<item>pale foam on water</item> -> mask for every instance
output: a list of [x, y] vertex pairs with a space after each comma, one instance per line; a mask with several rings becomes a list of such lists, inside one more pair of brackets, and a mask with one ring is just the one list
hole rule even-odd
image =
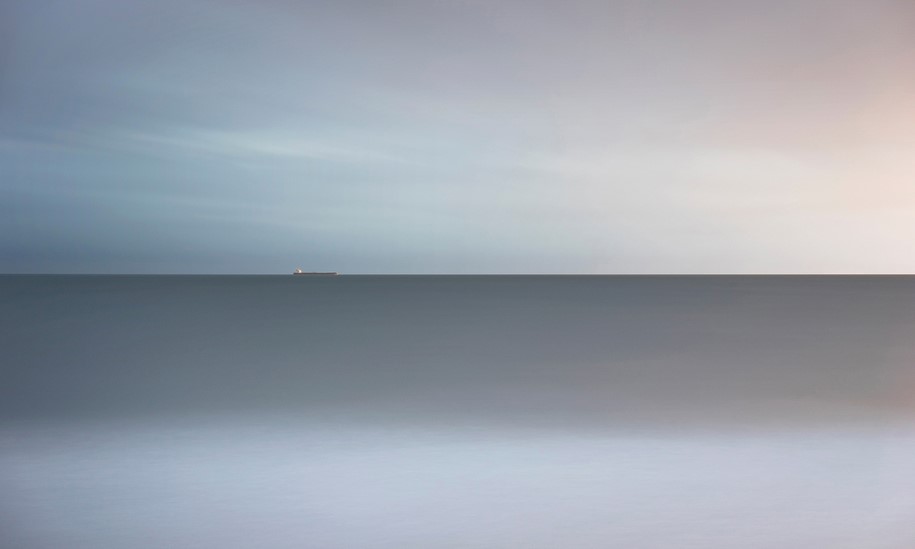
[[915, 545], [915, 413], [915, 278], [905, 277], [0, 277], [0, 546], [15, 548], [410, 548], [617, 547], [909, 549]]
[[110, 424], [4, 430], [0, 467], [0, 491], [3, 495], [4, 535], [12, 547], [341, 547], [392, 548], [455, 547], [605, 547], [609, 544], [650, 548], [683, 547], [708, 548], [753, 547], [908, 548], [915, 539], [915, 465], [915, 429], [849, 429], [744, 435], [732, 433], [650, 436], [599, 434], [522, 434], [500, 431], [379, 429], [349, 425], [293, 425], [272, 419]]

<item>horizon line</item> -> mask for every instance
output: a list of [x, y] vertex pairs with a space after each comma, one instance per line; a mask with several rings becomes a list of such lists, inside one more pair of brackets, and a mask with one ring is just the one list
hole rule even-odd
[[[349, 273], [337, 272], [336, 277], [371, 276], [455, 277], [459, 276], [474, 277], [488, 276], [495, 277], [521, 277], [525, 276], [536, 277], [637, 277], [759, 277], [763, 276], [776, 277], [902, 277], [915, 276], [915, 272], [911, 273], [847, 272], [799, 273], [786, 272], [768, 273], [764, 272], [754, 273], [729, 273], [725, 272], [705, 273], [675, 273], [655, 272], [633, 273], [445, 273], [381, 273], [359, 272]], [[76, 272], [70, 273], [40, 272], [24, 273], [8, 272], [0, 274], [0, 276], [278, 276], [295, 276], [291, 273], [145, 273], [137, 272], [115, 273], [90, 273]]]

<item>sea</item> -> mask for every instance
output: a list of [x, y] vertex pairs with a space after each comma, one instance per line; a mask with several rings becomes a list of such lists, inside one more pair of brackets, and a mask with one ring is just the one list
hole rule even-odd
[[394, 549], [479, 548], [912, 549], [915, 541], [915, 276], [17, 276], [0, 276], [0, 547], [7, 549], [237, 548]]

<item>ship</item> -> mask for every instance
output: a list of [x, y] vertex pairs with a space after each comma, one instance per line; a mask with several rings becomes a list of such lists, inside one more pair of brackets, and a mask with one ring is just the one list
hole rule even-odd
[[317, 276], [332, 277], [339, 276], [339, 272], [306, 272], [299, 268], [297, 268], [293, 273], [293, 275], [308, 276]]

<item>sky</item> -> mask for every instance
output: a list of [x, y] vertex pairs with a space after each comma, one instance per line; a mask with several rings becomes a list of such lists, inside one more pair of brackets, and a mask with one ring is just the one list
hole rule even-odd
[[238, 1], [10, 0], [0, 3], [0, 273], [287, 273], [296, 268], [363, 273], [915, 273], [915, 4], [911, 0], [471, 1]]

